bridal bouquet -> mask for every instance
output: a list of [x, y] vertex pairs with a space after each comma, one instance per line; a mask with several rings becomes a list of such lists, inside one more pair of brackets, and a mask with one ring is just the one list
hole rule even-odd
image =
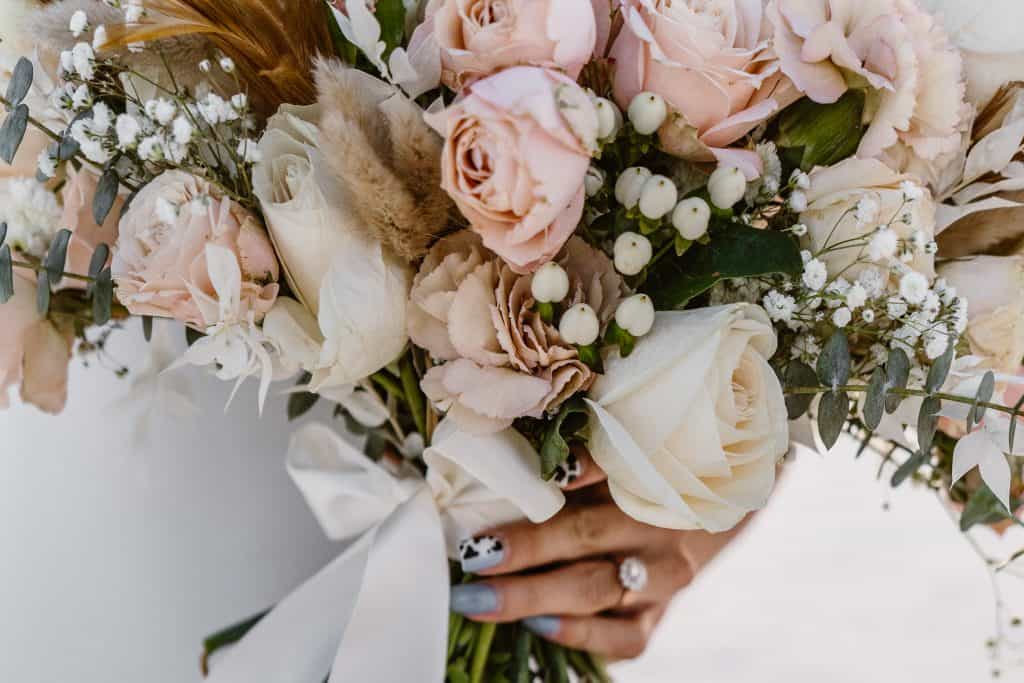
[[[16, 384], [24, 401], [56, 414], [66, 399], [71, 354], [102, 354], [106, 336], [130, 317], [171, 318], [186, 326], [191, 347], [171, 367], [198, 365], [237, 385], [255, 377], [260, 408], [274, 381], [292, 379], [291, 418], [323, 399], [361, 440], [361, 451], [323, 425], [306, 425], [294, 435], [287, 466], [329, 536], [352, 543], [334, 562], [268, 613], [213, 637], [208, 649], [235, 645], [211, 674], [214, 681], [429, 680], [468, 681], [605, 680], [596, 659], [543, 642], [518, 625], [480, 625], [447, 613], [449, 582], [464, 579], [458, 560], [489, 549], [460, 542], [487, 527], [525, 517], [540, 524], [558, 512], [574, 472], [569, 447], [583, 443], [608, 476], [610, 492], [624, 512], [652, 526], [724, 532], [766, 504], [792, 439], [833, 447], [845, 429], [887, 456], [895, 487], [908, 480], [943, 490], [960, 509], [962, 528], [1013, 520], [1022, 498], [1019, 370], [1024, 359], [1024, 217], [1019, 215], [1024, 164], [1024, 70], [978, 89], [938, 19], [911, 0], [376, 0], [68, 0], [30, 8], [0, 62], [6, 86], [0, 155], [10, 166], [0, 176], [0, 402]], [[414, 559], [415, 575], [394, 573]]]

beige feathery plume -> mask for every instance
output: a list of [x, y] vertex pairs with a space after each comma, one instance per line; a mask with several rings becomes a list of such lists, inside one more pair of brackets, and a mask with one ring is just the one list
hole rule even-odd
[[372, 77], [333, 60], [320, 60], [315, 70], [322, 114], [321, 127], [321, 150], [332, 172], [349, 191], [349, 198], [368, 235], [386, 244], [399, 256], [412, 262], [423, 256], [433, 239], [445, 231], [452, 208], [451, 201], [440, 186], [442, 140], [424, 121], [421, 109], [398, 90]]
[[314, 62], [319, 55], [328, 55], [333, 51], [323, 3], [319, 0], [146, 0], [146, 14], [138, 24], [107, 26], [108, 41], [106, 47], [121, 48], [134, 43], [162, 42], [171, 39], [200, 38], [233, 60], [238, 77], [247, 89], [252, 102], [260, 114], [271, 115], [282, 103], [309, 104], [316, 100], [316, 89], [312, 74]]

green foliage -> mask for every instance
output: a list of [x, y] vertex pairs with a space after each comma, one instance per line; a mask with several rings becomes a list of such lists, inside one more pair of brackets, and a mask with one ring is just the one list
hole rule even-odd
[[17, 61], [6, 90], [5, 98], [8, 108], [14, 108], [21, 105], [28, 93], [33, 81], [34, 73], [34, 69], [32, 64], [26, 57], [22, 57]]
[[933, 361], [926, 379], [925, 389], [930, 393], [940, 391], [949, 375], [955, 355], [955, 345], [950, 343], [943, 355]]
[[150, 342], [152, 340], [153, 324], [154, 320], [152, 316], [142, 316], [142, 325], [143, 335], [146, 342]]
[[29, 110], [26, 105], [20, 104], [9, 113], [0, 127], [0, 158], [8, 164], [12, 163], [23, 140], [28, 123]]
[[922, 401], [917, 423], [917, 433], [920, 452], [925, 454], [930, 453], [937, 429], [938, 421], [938, 414], [941, 409], [941, 400], [935, 397], [928, 397]]
[[791, 167], [798, 167], [805, 171], [809, 171], [816, 166], [828, 166], [839, 162], [855, 153], [864, 134], [863, 115], [865, 104], [864, 91], [851, 89], [833, 104], [818, 104], [806, 97], [787, 108], [780, 116], [775, 140], [784, 161]]
[[724, 279], [756, 277], [777, 274], [798, 275], [803, 267], [798, 245], [789, 235], [774, 231], [757, 229], [739, 224], [730, 224], [727, 228], [716, 232], [707, 245], [695, 244], [680, 258], [661, 259], [650, 271], [643, 290], [650, 295], [658, 310], [682, 309], [691, 301]]
[[837, 441], [849, 415], [850, 401], [848, 394], [843, 391], [828, 391], [821, 396], [818, 408], [818, 421], [819, 433], [826, 448], [831, 449]]
[[71, 236], [71, 232], [66, 229], [61, 229], [55, 236], [47, 252], [43, 266], [49, 278], [49, 283], [51, 287], [56, 287], [63, 278], [68, 246]]
[[547, 423], [543, 435], [540, 449], [542, 477], [546, 480], [550, 480], [558, 466], [562, 464], [568, 457], [570, 453], [569, 440], [573, 439], [586, 425], [588, 415], [585, 403], [578, 397], [564, 403], [556, 416]]
[[109, 168], [101, 175], [93, 200], [92, 211], [94, 220], [97, 225], [103, 225], [117, 198], [120, 183], [120, 179], [115, 169]]
[[[288, 420], [292, 421], [297, 419], [304, 415], [316, 405], [320, 398], [319, 394], [303, 391], [300, 391], [290, 394], [287, 405], [287, 412]], [[305, 386], [309, 384], [312, 376], [304, 372], [297, 382], [296, 386]]]
[[94, 250], [90, 260], [88, 276], [94, 279], [98, 277], [100, 273], [105, 266], [110, 255], [110, 248], [104, 243], [100, 243]]
[[[811, 367], [801, 361], [793, 361], [787, 367], [782, 381], [787, 388], [815, 388], [819, 386], [817, 375]], [[815, 395], [807, 393], [808, 394], [787, 394], [785, 399], [789, 420], [795, 420], [802, 416], [808, 411]]]
[[635, 348], [636, 339], [631, 333], [620, 327], [613, 319], [608, 328], [605, 335], [605, 343], [609, 346], [617, 346], [619, 350], [620, 356], [624, 358], [629, 356]]
[[93, 322], [97, 325], [103, 325], [109, 322], [112, 313], [113, 299], [113, 284], [111, 271], [108, 267], [100, 272], [92, 286]]
[[531, 683], [531, 676], [529, 668], [529, 658], [533, 637], [530, 631], [524, 628], [521, 628], [516, 640], [510, 673], [510, 679], [511, 683]]
[[336, 56], [347, 64], [354, 65], [358, 58], [358, 48], [347, 40], [342, 32], [330, 3], [325, 1], [324, 6], [327, 19], [327, 23], [333, 46], [335, 50]]
[[[910, 361], [905, 352], [900, 349], [895, 349], [890, 352], [885, 368], [886, 372], [886, 388], [887, 392], [891, 389], [905, 389], [909, 381]], [[887, 393], [885, 401], [885, 411], [890, 414], [895, 412], [904, 399], [900, 394]]]
[[866, 427], [873, 432], [880, 425], [884, 412], [886, 392], [886, 378], [885, 371], [880, 367], [874, 370], [870, 379], [864, 405], [863, 414]]
[[13, 297], [14, 291], [12, 257], [10, 246], [5, 243], [0, 249], [0, 304], [6, 303]]
[[845, 332], [838, 329], [826, 343], [819, 356], [817, 363], [817, 372], [818, 378], [822, 385], [828, 388], [833, 388], [844, 385], [848, 382], [851, 370], [851, 358], [847, 336]]
[[989, 402], [994, 394], [995, 386], [995, 377], [992, 371], [988, 371], [983, 377], [977, 393], [972, 403], [967, 419], [967, 429], [970, 430], [983, 419], [985, 412], [985, 408], [979, 404]]
[[971, 495], [966, 504], [960, 518], [960, 528], [964, 533], [978, 524], [988, 525], [996, 523], [1012, 517], [1011, 513], [999, 500], [986, 484], [982, 483], [980, 487]]
[[596, 373], [603, 374], [604, 370], [603, 358], [600, 349], [594, 344], [583, 346], [581, 345], [576, 347], [579, 355], [579, 360], [588, 366]]
[[203, 650], [201, 660], [201, 668], [204, 675], [208, 674], [208, 663], [213, 654], [224, 648], [237, 643], [270, 612], [267, 610], [238, 623], [230, 626], [207, 637], [203, 642]]
[[405, 36], [405, 6], [402, 0], [376, 0], [375, 15], [381, 27], [381, 40], [387, 45], [384, 55], [385, 60], [395, 48], [401, 46]]
[[[1011, 451], [1013, 452], [1018, 421], [1016, 418], [1012, 419], [1011, 418], [1008, 436], [1008, 444]], [[1014, 407], [1014, 412], [1019, 414], [1024, 406], [1024, 396], [1023, 394]]]
[[48, 274], [45, 270], [40, 270], [37, 275], [37, 298], [36, 300], [38, 313], [42, 316], [48, 315], [51, 299], [51, 292]]
[[899, 487], [903, 482], [916, 473], [919, 468], [927, 462], [927, 457], [925, 453], [917, 452], [910, 456], [896, 471], [893, 475], [890, 483], [893, 488]]

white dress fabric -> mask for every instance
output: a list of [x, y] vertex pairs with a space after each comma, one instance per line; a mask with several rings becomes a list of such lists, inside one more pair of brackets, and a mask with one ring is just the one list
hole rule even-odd
[[[201, 680], [198, 663], [203, 637], [272, 605], [335, 556], [339, 549], [327, 541], [284, 469], [284, 459], [289, 433], [283, 396], [272, 396], [260, 420], [255, 409], [255, 383], [243, 386], [226, 415], [223, 408], [232, 387], [191, 368], [174, 372], [169, 386], [190, 385], [196, 412], [184, 418], [171, 416], [166, 407], [148, 405], [152, 391], [131, 391], [132, 379], [117, 379], [109, 369], [75, 363], [71, 374], [70, 399], [63, 415], [53, 418], [20, 404], [0, 414], [0, 675], [0, 680], [22, 683], [145, 681], [149, 683], [187, 683]], [[143, 339], [136, 320], [110, 338], [108, 366], [121, 362], [136, 370], [145, 367], [151, 347]], [[147, 428], [139, 434], [140, 416], [152, 407]], [[178, 349], [185, 343], [180, 326], [172, 331]], [[329, 420], [325, 406], [314, 411], [317, 418]]]

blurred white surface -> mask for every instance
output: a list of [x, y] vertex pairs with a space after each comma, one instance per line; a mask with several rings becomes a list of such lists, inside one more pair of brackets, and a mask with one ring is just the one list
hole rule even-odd
[[[0, 414], [0, 679], [13, 683], [128, 683], [198, 683], [197, 654], [202, 636], [274, 602], [325, 563], [333, 554], [282, 468], [287, 431], [281, 399], [271, 400], [262, 423], [253, 418], [252, 387], [242, 391], [225, 419], [222, 408], [229, 387], [193, 374], [203, 414], [186, 421], [157, 420], [149, 442], [136, 449], [129, 440], [135, 411], [110, 408], [128, 385], [100, 369], [75, 369], [68, 412], [57, 421], [22, 407]], [[985, 681], [989, 670], [982, 642], [989, 636], [992, 605], [985, 573], [933, 497], [925, 493], [899, 494], [888, 513], [881, 509], [884, 490], [873, 481], [875, 462], [870, 454], [855, 463], [847, 447], [825, 459], [806, 457], [791, 467], [774, 502], [740, 540], [678, 600], [646, 657], [617, 670], [622, 683], [880, 683]], [[136, 335], [116, 339], [114, 354], [127, 362], [140, 353]]]

